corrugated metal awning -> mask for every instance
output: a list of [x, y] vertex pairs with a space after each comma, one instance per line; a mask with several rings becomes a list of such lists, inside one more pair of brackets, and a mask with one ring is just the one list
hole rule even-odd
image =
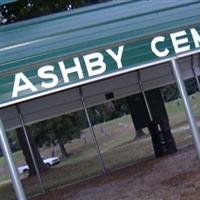
[[3, 5], [11, 3], [16, 1], [18, 0], [0, 0], [0, 5]]
[[74, 11], [43, 17], [2, 27], [0, 27], [0, 36], [1, 40], [0, 47], [0, 58], [1, 72], [16, 69], [20, 70], [20, 68], [43, 63], [48, 63], [52, 60], [59, 60], [64, 57], [72, 57], [89, 52], [107, 48], [111, 46], [115, 46], [119, 43], [130, 43], [130, 41], [140, 41], [146, 38], [150, 38], [163, 32], [170, 32], [174, 30], [180, 29], [200, 23], [200, 0], [165, 1], [153, 0], [149, 1], [143, 0], [139, 1], [127, 0], [120, 1], [91, 6]]
[[[187, 54], [195, 50], [194, 42], [191, 33], [191, 28], [195, 28], [196, 31], [200, 33], [200, 0], [165, 1], [153, 0], [149, 1], [143, 0], [138, 1], [132, 0], [120, 0], [79, 9], [75, 11], [60, 13], [0, 27], [0, 107], [2, 108], [20, 102], [56, 92], [101, 80], [130, 72], [143, 66], [147, 67], [156, 64], [160, 64], [177, 55], [169, 34], [179, 31], [184, 31], [188, 40], [188, 44], [191, 48], [186, 51]], [[106, 71], [99, 76], [89, 77], [86, 65], [82, 56], [97, 52], [103, 56], [106, 67]], [[38, 75], [38, 70], [45, 65], [53, 66], [55, 70], [50, 73], [55, 73], [59, 80], [58, 84], [52, 88], [47, 89], [41, 87], [41, 79]], [[12, 96], [15, 74], [22, 71], [26, 76], [34, 85], [37, 91], [26, 90], [25, 92], [20, 92], [18, 96], [14, 98]], [[82, 68], [83, 78], [77, 80], [77, 74], [73, 74], [70, 78], [70, 82], [66, 84], [63, 80], [59, 67], [58, 62], [63, 61], [68, 68], [74, 65], [74, 58], [78, 58]], [[161, 35], [165, 38], [165, 46], [169, 51], [169, 55], [163, 58], [155, 56], [151, 50], [151, 43], [152, 39]], [[123, 68], [117, 69], [116, 64], [106, 50], [111, 49], [116, 55], [120, 46], [124, 46], [124, 50], [122, 60], [123, 64]], [[158, 73], [155, 79], [148, 82], [147, 87], [152, 88], [157, 87], [172, 82], [172, 78], [160, 79]], [[28, 123], [39, 119], [37, 114], [37, 118], [32, 117], [27, 121]], [[112, 85], [105, 86], [102, 82], [104, 89], [112, 90]], [[96, 99], [96, 103], [106, 101], [102, 98]], [[153, 75], [149, 70], [145, 76]], [[188, 70], [186, 77], [190, 77], [191, 73]], [[138, 89], [132, 92], [126, 92], [129, 94], [138, 92]], [[119, 97], [125, 96], [125, 93], [120, 93]], [[42, 119], [50, 116], [47, 113]], [[75, 105], [72, 110], [79, 107]], [[192, 59], [188, 57], [188, 62]], [[117, 87], [115, 80], [113, 83]], [[91, 105], [96, 104], [91, 101]], [[195, 49], [199, 51], [200, 47]], [[92, 93], [91, 89], [87, 91]], [[156, 73], [153, 69], [152, 73]], [[161, 51], [163, 47], [161, 44]], [[65, 111], [60, 107], [63, 112]]]

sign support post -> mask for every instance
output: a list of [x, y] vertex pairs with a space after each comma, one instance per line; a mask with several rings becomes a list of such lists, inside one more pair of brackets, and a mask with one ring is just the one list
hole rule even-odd
[[192, 131], [193, 138], [197, 153], [199, 160], [200, 158], [200, 136], [198, 130], [197, 124], [193, 114], [190, 102], [186, 90], [183, 79], [182, 80], [181, 73], [179, 67], [179, 66], [176, 60], [172, 60], [171, 63], [172, 70], [176, 81], [177, 87], [178, 85], [179, 92], [182, 98], [185, 109], [186, 114], [188, 119], [189, 124]]
[[43, 184], [42, 179], [40, 175], [38, 167], [35, 159], [34, 154], [32, 150], [32, 148], [29, 140], [27, 131], [25, 125], [25, 123], [23, 117], [21, 113], [21, 111], [18, 105], [16, 106], [18, 114], [22, 128], [23, 128], [24, 134], [27, 144], [29, 148], [29, 149], [33, 162], [36, 172], [38, 179], [42, 192], [43, 193], [45, 193], [45, 189]]
[[99, 159], [100, 164], [103, 172], [105, 175], [106, 171], [105, 164], [101, 154], [98, 142], [96, 137], [95, 134], [93, 127], [91, 123], [91, 122], [88, 111], [85, 101], [84, 97], [83, 96], [81, 88], [79, 88], [79, 91], [81, 99], [82, 105], [84, 109], [85, 113], [90, 129], [93, 139], [94, 143], [95, 143], [96, 149]]
[[14, 189], [18, 200], [26, 200], [25, 194], [23, 188], [17, 171], [16, 166], [13, 159], [12, 154], [5, 131], [3, 125], [1, 118], [0, 121], [0, 145], [1, 147], [6, 160], [8, 168], [9, 168], [11, 178]]
[[140, 71], [138, 71], [137, 74], [139, 86], [143, 96], [145, 103], [148, 113], [151, 123], [153, 120], [153, 119], [150, 108], [147, 98], [145, 92], [143, 85], [141, 80]]

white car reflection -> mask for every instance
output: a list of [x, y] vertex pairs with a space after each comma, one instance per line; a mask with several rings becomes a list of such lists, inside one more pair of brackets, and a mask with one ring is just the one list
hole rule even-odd
[[[51, 158], [43, 159], [43, 161], [45, 165], [45, 166], [50, 167], [56, 165], [60, 163], [60, 161], [59, 157], [49, 157]], [[18, 173], [20, 174], [27, 173], [29, 172], [29, 168], [28, 165], [24, 165], [17, 168], [18, 169]]]

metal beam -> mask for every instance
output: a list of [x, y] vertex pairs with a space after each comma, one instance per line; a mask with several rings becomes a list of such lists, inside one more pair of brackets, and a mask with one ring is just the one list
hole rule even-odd
[[137, 71], [137, 74], [139, 86], [143, 96], [145, 103], [148, 113], [150, 120], [151, 121], [153, 121], [153, 117], [151, 113], [150, 107], [146, 96], [142, 81], [141, 82], [141, 78], [140, 71]]
[[29, 139], [28, 134], [26, 129], [25, 124], [23, 117], [21, 113], [21, 111], [18, 105], [16, 105], [16, 107], [20, 121], [21, 125], [23, 129], [26, 141], [30, 152], [31, 156], [36, 172], [38, 179], [42, 192], [43, 193], [45, 193], [45, 190], [44, 185], [42, 181], [42, 178], [41, 178], [39, 170], [37, 164], [34, 154], [32, 150], [32, 149]]
[[3, 153], [7, 163], [8, 169], [9, 169], [12, 182], [16, 195], [18, 200], [26, 200], [25, 194], [23, 188], [17, 171], [16, 166], [12, 157], [12, 154], [8, 141], [3, 125], [1, 118], [0, 120], [0, 145], [2, 149]]
[[99, 146], [95, 133], [94, 129], [91, 122], [88, 111], [87, 106], [85, 102], [85, 100], [83, 96], [81, 88], [79, 88], [80, 97], [81, 99], [82, 105], [84, 109], [87, 120], [89, 125], [93, 140], [95, 144], [97, 153], [99, 160], [99, 162], [101, 166], [103, 173], [106, 173], [106, 170], [103, 158], [102, 157]]
[[176, 60], [173, 60], [169, 63], [171, 63], [172, 70], [176, 81], [177, 87], [178, 85], [179, 92], [182, 98], [185, 109], [186, 114], [188, 119], [189, 124], [192, 131], [193, 139], [196, 149], [199, 158], [200, 160], [200, 136], [198, 130], [197, 124], [193, 114], [192, 109], [188, 96], [184, 82], [181, 76], [181, 72], [180, 71], [179, 66]]

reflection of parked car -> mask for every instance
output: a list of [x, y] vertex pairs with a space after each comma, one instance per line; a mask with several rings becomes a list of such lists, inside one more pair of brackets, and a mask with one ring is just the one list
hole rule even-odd
[[21, 166], [17, 168], [18, 170], [18, 172], [19, 174], [28, 173], [29, 169], [28, 165], [24, 165], [22, 166]]
[[[60, 163], [60, 161], [59, 157], [52, 157], [45, 159], [43, 157], [43, 161], [45, 165], [45, 166], [50, 167], [59, 163]], [[28, 165], [24, 165], [19, 167], [18, 168], [18, 172], [19, 174], [28, 173], [29, 169]]]
[[43, 159], [43, 160], [46, 166], [50, 167], [59, 163], [60, 163], [60, 161], [59, 157], [49, 157], [51, 158]]

